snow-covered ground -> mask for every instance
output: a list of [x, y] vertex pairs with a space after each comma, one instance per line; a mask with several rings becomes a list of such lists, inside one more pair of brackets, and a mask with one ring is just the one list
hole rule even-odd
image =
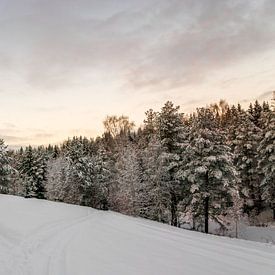
[[152, 275], [157, 274], [182, 275], [186, 274], [221, 275], [225, 274], [244, 275], [262, 274], [275, 275], [275, 246], [271, 245], [204, 234], [171, 227], [167, 225], [157, 223], [137, 218], [129, 217], [108, 211], [108, 212], [99, 211], [88, 208], [41, 200], [29, 199], [4, 195], [0, 195], [0, 274], [7, 275], [17, 274], [28, 275], [42, 275], [46, 274], [57, 275], [127, 274]]
[[247, 240], [249, 240], [266, 243], [271, 243], [275, 245], [275, 229], [274, 225], [269, 227], [261, 227], [251, 226], [241, 225], [239, 229], [239, 238]]
[[[265, 219], [262, 223], [269, 226], [253, 226], [249, 225], [248, 217], [242, 217], [241, 221], [238, 222], [237, 229], [237, 234], [239, 239], [247, 240], [265, 243], [275, 244], [275, 222], [270, 222], [270, 217], [268, 217], [268, 223]], [[232, 220], [229, 219], [225, 220], [224, 218], [224, 222], [227, 226], [227, 230], [222, 231], [219, 224], [212, 220], [209, 221], [209, 232], [215, 235], [226, 236], [236, 238], [236, 223]], [[187, 222], [187, 219], [184, 219], [185, 223], [181, 227], [185, 229], [191, 230], [192, 226], [192, 222]], [[204, 228], [202, 226], [195, 228], [199, 231], [203, 232]]]

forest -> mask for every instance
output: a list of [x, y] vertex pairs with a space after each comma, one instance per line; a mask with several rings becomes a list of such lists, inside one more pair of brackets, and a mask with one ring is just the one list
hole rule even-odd
[[92, 207], [97, 209], [110, 210], [133, 216], [137, 216], [181, 227], [186, 219], [190, 221], [193, 229], [197, 229], [199, 224], [207, 234], [210, 220], [217, 222], [222, 227], [226, 227], [223, 217], [229, 217], [236, 221], [246, 214], [251, 224], [258, 225], [257, 216], [262, 212], [268, 210], [273, 211], [273, 219], [275, 219], [275, 110], [274, 101], [270, 104], [266, 102], [261, 103], [254, 101], [246, 110], [240, 105], [230, 105], [222, 99], [220, 102], [198, 109], [193, 114], [183, 114], [178, 106], [169, 101], [164, 104], [160, 111], [147, 110], [142, 128], [136, 128], [135, 123], [125, 116], [107, 116], [103, 122], [105, 131], [101, 137], [94, 138], [80, 137], [69, 138], [61, 144], [35, 147], [30, 146], [13, 151], [5, 144], [4, 140], [0, 140], [0, 193], [62, 202]]

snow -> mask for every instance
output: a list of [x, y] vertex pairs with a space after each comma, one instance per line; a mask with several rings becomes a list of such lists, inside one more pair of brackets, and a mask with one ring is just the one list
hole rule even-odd
[[275, 244], [275, 227], [273, 226], [265, 227], [247, 226], [243, 224], [241, 224], [239, 230], [239, 238], [258, 242], [269, 243]]
[[225, 274], [246, 275], [260, 274], [275, 275], [275, 246], [271, 245], [204, 234], [171, 227], [166, 225], [138, 218], [129, 217], [109, 211], [100, 211], [89, 208], [42, 200], [28, 199], [0, 194], [0, 274], [7, 275], [40, 275], [49, 274], [53, 275], [130, 274], [158, 274], [181, 275], [188, 274], [221, 275]]

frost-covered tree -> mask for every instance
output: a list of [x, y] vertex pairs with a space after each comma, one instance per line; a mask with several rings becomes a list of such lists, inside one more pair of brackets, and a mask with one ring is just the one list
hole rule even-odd
[[110, 190], [110, 196], [111, 204], [113, 209], [126, 214], [137, 215], [137, 209], [136, 205], [137, 199], [137, 190], [141, 183], [142, 178], [142, 174], [140, 162], [140, 159], [137, 148], [132, 144], [130, 143], [120, 150], [115, 166], [116, 173], [114, 181]]
[[169, 222], [171, 218], [169, 216], [170, 198], [171, 200], [169, 189], [169, 159], [168, 155], [165, 151], [161, 145], [160, 141], [155, 137], [151, 139], [148, 145], [141, 153], [142, 168], [143, 172], [142, 175], [142, 179], [140, 183], [137, 187], [137, 211], [140, 216], [154, 220], [162, 222]]
[[234, 155], [234, 162], [238, 171], [239, 171], [241, 181], [240, 182], [239, 187], [240, 195], [244, 201], [244, 211], [250, 215], [254, 214], [258, 214], [262, 208], [262, 204], [260, 186], [260, 176], [257, 169], [258, 163], [258, 155], [257, 148], [260, 141], [262, 137], [262, 133], [261, 129], [256, 126], [251, 120], [250, 115], [243, 111], [238, 113], [238, 116], [235, 122], [232, 126], [230, 134], [229, 143], [233, 151]]
[[226, 209], [232, 202], [232, 193], [237, 180], [237, 173], [233, 164], [233, 157], [228, 146], [224, 145], [224, 133], [219, 130], [216, 126], [216, 122], [212, 110], [203, 108], [198, 110], [198, 116], [191, 127], [188, 136], [188, 143], [183, 152], [183, 160], [181, 168], [178, 173], [178, 177], [182, 180], [185, 187], [189, 186], [189, 194], [185, 193], [188, 197], [192, 212], [195, 217], [203, 216], [205, 223], [205, 232], [208, 233], [208, 228], [209, 218], [217, 220], [218, 215], [225, 213]]
[[8, 156], [7, 147], [2, 139], [0, 139], [0, 193], [8, 193], [9, 191], [9, 189], [10, 177], [13, 171], [13, 169], [10, 164], [11, 162], [11, 158]]
[[157, 113], [155, 112], [151, 109], [145, 112], [146, 119], [145, 117], [144, 123], [143, 136], [145, 140], [145, 144], [143, 145], [147, 146], [149, 142], [150, 142], [153, 137], [154, 139], [157, 133]]
[[262, 107], [258, 101], [256, 100], [254, 104], [251, 118], [252, 122], [258, 127], [260, 127], [261, 124], [260, 121], [261, 116], [263, 108]]
[[47, 198], [51, 200], [55, 200], [64, 202], [69, 203], [73, 203], [78, 204], [80, 201], [80, 194], [79, 190], [76, 185], [73, 181], [71, 176], [70, 163], [68, 158], [61, 156], [57, 158], [52, 158], [48, 160], [47, 167], [47, 183], [46, 187], [47, 193]]
[[169, 163], [167, 173], [169, 177], [167, 179], [167, 183], [170, 194], [170, 201], [171, 223], [174, 227], [178, 225], [178, 204], [180, 200], [180, 185], [176, 175], [180, 159], [182, 135], [184, 127], [183, 122], [183, 114], [179, 112], [180, 106], [174, 106], [172, 102], [168, 101], [162, 108], [160, 113], [157, 114], [156, 122], [157, 126], [157, 130], [158, 136], [162, 146], [166, 151], [168, 155], [169, 161], [166, 162]]
[[82, 137], [74, 137], [71, 139], [69, 139], [62, 144], [62, 148], [63, 154], [67, 157], [73, 162], [75, 162], [79, 160], [83, 156], [88, 154], [87, 150], [87, 146], [84, 146], [83, 140]]
[[33, 170], [34, 174], [33, 177], [35, 185], [35, 197], [41, 199], [45, 198], [45, 186], [47, 179], [46, 180], [47, 168], [47, 156], [45, 151], [44, 148], [37, 148], [39, 149], [35, 151], [34, 157], [34, 165]]
[[53, 146], [49, 144], [45, 151], [49, 158], [53, 158], [53, 159], [57, 158], [60, 154], [60, 150], [59, 146], [55, 145]]
[[111, 164], [107, 158], [105, 150], [102, 147], [97, 153], [90, 156], [84, 156], [77, 161], [77, 162], [73, 164], [73, 168], [76, 172], [81, 182], [82, 196], [82, 204], [96, 208], [105, 210], [108, 209], [108, 194], [109, 184], [111, 180]]
[[29, 145], [25, 150], [21, 157], [19, 165], [19, 171], [24, 183], [25, 189], [25, 196], [28, 197], [44, 198], [45, 189], [44, 185], [46, 180], [46, 157], [42, 149], [35, 150]]
[[270, 112], [266, 127], [265, 128], [264, 137], [260, 143], [258, 148], [259, 156], [259, 173], [263, 175], [261, 185], [262, 195], [262, 199], [266, 200], [272, 206], [273, 210], [273, 217], [275, 220], [275, 112]]
[[47, 193], [49, 199], [62, 201], [70, 203], [85, 205], [100, 209], [108, 209], [108, 189], [112, 173], [112, 165], [110, 160], [107, 155], [105, 150], [101, 147], [97, 152], [90, 155], [85, 155], [81, 156], [78, 151], [78, 157], [73, 156], [74, 161], [68, 156], [62, 156], [52, 159], [48, 162], [48, 171], [47, 178], [48, 176]]
[[33, 166], [34, 168], [34, 154], [33, 150], [31, 146], [28, 146], [23, 153], [19, 162], [19, 171], [23, 181], [25, 192], [24, 190], [25, 197], [30, 197], [35, 194], [35, 188], [33, 180], [34, 171]]

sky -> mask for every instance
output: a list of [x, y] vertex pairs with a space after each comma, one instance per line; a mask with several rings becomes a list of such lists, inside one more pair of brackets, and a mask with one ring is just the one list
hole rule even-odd
[[58, 143], [65, 139], [74, 135], [85, 135], [91, 137], [103, 134], [102, 122], [107, 115], [126, 115], [136, 122], [137, 126], [141, 125], [144, 118], [144, 112], [150, 108], [158, 111], [167, 100], [172, 100], [185, 113], [191, 112], [197, 108], [224, 98], [230, 103], [240, 103], [244, 105], [253, 100], [270, 100], [275, 86], [275, 0], [269, 0], [157, 0], [0, 0], [0, 136], [9, 145], [14, 147], [19, 146]]

